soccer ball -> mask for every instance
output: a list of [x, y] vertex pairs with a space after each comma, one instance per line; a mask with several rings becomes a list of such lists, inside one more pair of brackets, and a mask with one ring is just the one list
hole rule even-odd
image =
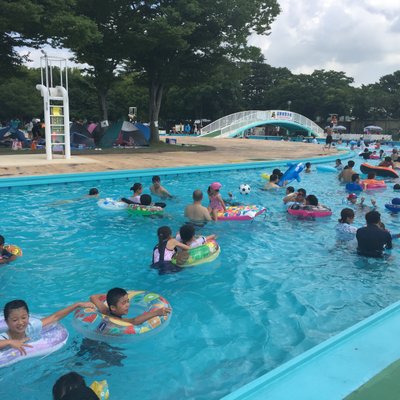
[[247, 195], [250, 193], [251, 189], [250, 185], [246, 184], [242, 184], [239, 186], [239, 190], [242, 195], [244, 194]]

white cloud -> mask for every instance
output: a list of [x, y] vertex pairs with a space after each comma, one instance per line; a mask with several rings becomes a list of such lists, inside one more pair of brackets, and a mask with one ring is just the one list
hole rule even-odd
[[250, 42], [262, 49], [268, 63], [276, 67], [286, 67], [295, 73], [309, 73], [316, 69], [332, 69], [345, 72], [349, 76], [354, 78], [357, 85], [377, 82], [381, 76], [392, 73], [400, 68], [400, 2], [396, 0], [322, 0], [318, 1], [304, 0], [279, 0], [282, 11], [272, 26], [272, 32], [270, 36], [253, 36]]

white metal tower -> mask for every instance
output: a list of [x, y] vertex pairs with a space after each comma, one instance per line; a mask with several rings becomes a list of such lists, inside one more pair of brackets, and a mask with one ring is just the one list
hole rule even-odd
[[70, 135], [69, 107], [68, 92], [68, 80], [67, 59], [59, 57], [49, 56], [43, 51], [41, 52], [45, 55], [41, 57], [41, 84], [36, 85], [36, 89], [40, 91], [44, 101], [44, 107], [46, 151], [47, 160], [53, 160], [53, 151], [61, 151], [65, 158], [71, 158]]

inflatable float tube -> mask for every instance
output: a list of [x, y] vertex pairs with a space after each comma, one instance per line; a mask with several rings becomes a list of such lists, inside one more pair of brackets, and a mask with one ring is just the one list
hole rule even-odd
[[10, 244], [6, 245], [5, 244], [4, 249], [5, 249], [13, 255], [19, 257], [23, 255], [23, 251], [22, 250], [19, 246]]
[[338, 172], [336, 168], [331, 166], [323, 165], [317, 165], [316, 169], [321, 172], [336, 172], [334, 173]]
[[[20, 361], [35, 357], [41, 357], [46, 356], [58, 350], [63, 347], [67, 340], [69, 335], [67, 330], [59, 323], [55, 323], [45, 327], [42, 330], [41, 336], [39, 340], [26, 342], [33, 347], [25, 347], [26, 355], [22, 355], [17, 349], [11, 348], [6, 348], [0, 351], [0, 368], [8, 366]], [[0, 335], [4, 332], [6, 332], [8, 328], [3, 316], [0, 316]], [[30, 315], [30, 319], [40, 319], [40, 316]]]
[[247, 206], [241, 205], [243, 206], [232, 206], [226, 207], [226, 211], [219, 211], [217, 215], [218, 220], [225, 221], [231, 220], [238, 221], [252, 220], [256, 217], [262, 214], [266, 211], [266, 208], [259, 207], [255, 205], [251, 205]]
[[391, 168], [375, 166], [370, 165], [366, 163], [362, 163], [360, 167], [361, 172], [365, 174], [371, 173], [375, 173], [376, 175], [377, 176], [395, 178], [399, 178], [399, 174], [394, 170]]
[[105, 380], [101, 381], [93, 381], [90, 387], [95, 393], [99, 399], [100, 400], [108, 400], [109, 398], [109, 391], [108, 382]]
[[374, 160], [380, 159], [380, 156], [376, 154], [374, 154], [376, 155], [372, 154], [368, 157], [371, 159], [375, 159]]
[[392, 212], [396, 213], [400, 212], [400, 206], [399, 204], [395, 204], [387, 203], [389, 204], [385, 204], [385, 208]]
[[367, 179], [368, 180], [365, 180], [361, 181], [361, 185], [363, 186], [364, 190], [375, 190], [386, 189], [387, 187], [384, 181]]
[[[213, 262], [219, 255], [221, 251], [219, 246], [215, 240], [207, 240], [204, 244], [194, 248], [188, 249], [189, 256], [188, 260], [183, 264], [178, 264], [181, 267], [191, 267], [205, 263]], [[177, 264], [175, 257], [171, 260], [173, 264]]]
[[100, 199], [97, 203], [97, 205], [101, 208], [105, 210], [114, 211], [119, 211], [124, 210], [128, 208], [128, 204], [124, 202], [112, 199], [113, 198], [108, 198], [104, 199]]
[[313, 208], [313, 206], [295, 204], [291, 206], [287, 210], [290, 215], [291, 215], [302, 218], [316, 218], [327, 217], [332, 215], [332, 211], [328, 208], [316, 208], [318, 209]]
[[149, 216], [152, 215], [162, 215], [164, 210], [162, 207], [157, 206], [153, 205], [147, 206], [135, 204], [130, 204], [127, 209], [130, 214], [133, 215]]
[[[93, 340], [106, 341], [116, 341], [123, 342], [151, 336], [151, 334], [157, 333], [167, 326], [172, 316], [172, 312], [165, 316], [156, 316], [146, 321], [140, 325], [134, 325], [118, 318], [103, 314], [91, 308], [80, 308], [75, 311], [72, 323], [75, 329], [83, 335]], [[136, 291], [130, 290], [128, 292], [131, 308], [135, 309], [138, 315], [143, 313], [152, 311], [158, 308], [171, 308], [169, 302], [158, 294], [146, 291]], [[100, 298], [106, 305], [106, 295], [104, 294]]]
[[289, 165], [289, 169], [283, 174], [278, 183], [279, 187], [283, 185], [285, 181], [289, 181], [290, 182], [294, 180], [295, 178], [299, 183], [301, 180], [299, 174], [303, 171], [304, 167], [305, 167], [303, 163], [298, 163], [300, 164], [287, 164]]

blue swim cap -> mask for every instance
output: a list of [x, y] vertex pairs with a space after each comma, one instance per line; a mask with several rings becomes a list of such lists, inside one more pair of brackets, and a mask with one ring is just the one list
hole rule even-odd
[[400, 205], [400, 198], [393, 198], [392, 200], [392, 204], [396, 205]]

